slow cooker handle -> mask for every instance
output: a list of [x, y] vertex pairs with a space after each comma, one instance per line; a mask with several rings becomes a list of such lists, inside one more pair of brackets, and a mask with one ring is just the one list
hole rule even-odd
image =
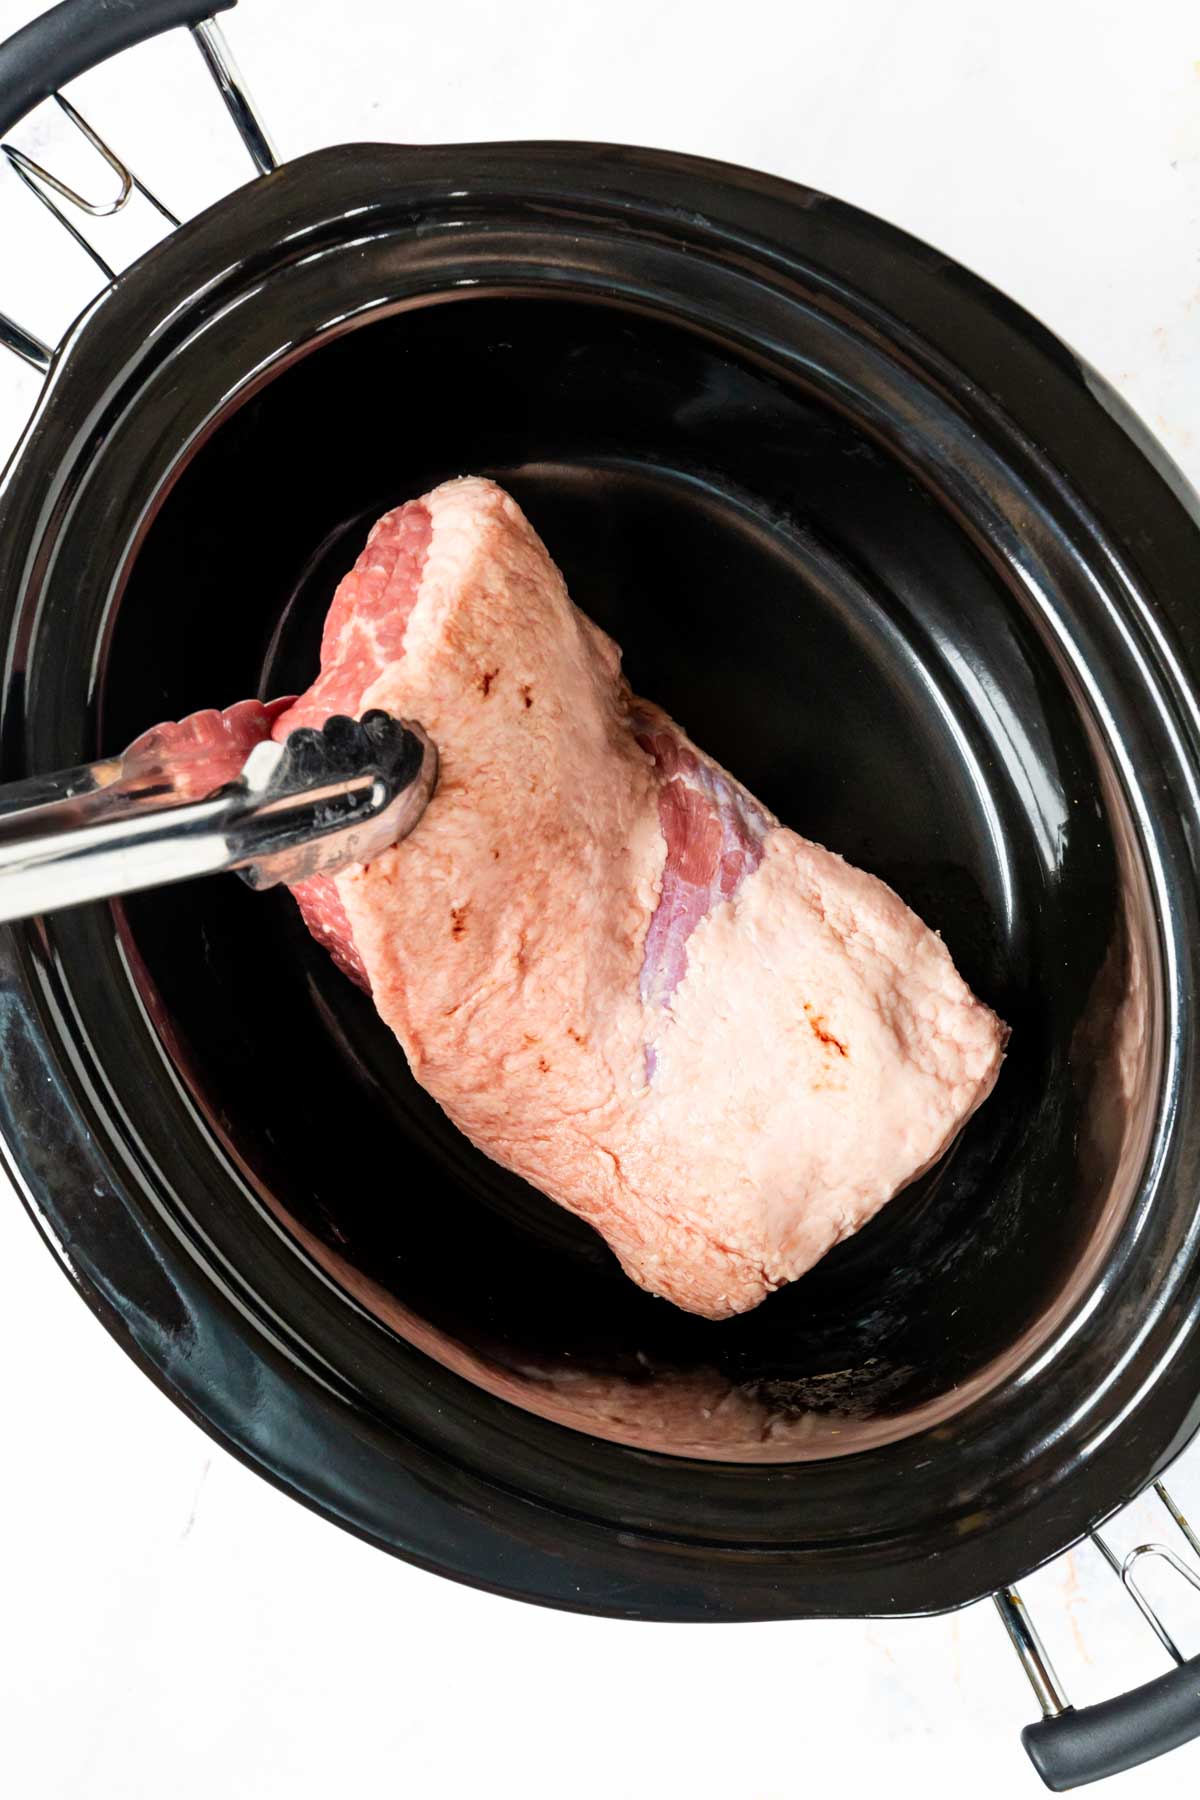
[[1200, 1736], [1200, 1660], [1199, 1656], [1123, 1695], [1080, 1709], [1073, 1708], [1025, 1727], [1021, 1735], [1026, 1752], [1047, 1787], [1058, 1793], [1093, 1782], [1152, 1760]]
[[[1157, 1540], [1141, 1544], [1122, 1560], [1097, 1529], [1089, 1535], [1176, 1666], [1171, 1672], [1112, 1699], [1079, 1709], [1072, 1708], [1026, 1605], [1015, 1585], [997, 1591], [993, 1597], [1002, 1622], [1044, 1713], [1042, 1719], [1022, 1730], [1022, 1744], [1046, 1786], [1059, 1793], [1148, 1762], [1200, 1736], [1200, 1655], [1187, 1661], [1138, 1580], [1138, 1567], [1147, 1557], [1164, 1561], [1192, 1586], [1200, 1591], [1200, 1571]], [[1200, 1556], [1200, 1538], [1159, 1478], [1152, 1486], [1192, 1551]]]
[[125, 50], [174, 28], [197, 26], [212, 15], [232, 9], [238, 0], [63, 0], [0, 44], [0, 137], [65, 84]]
[[[176, 27], [188, 27], [244, 144], [260, 174], [270, 173], [279, 163], [271, 138], [256, 112], [214, 15], [234, 7], [238, 0], [63, 0], [0, 45], [0, 149], [20, 176], [111, 282], [115, 273], [53, 198], [56, 193], [84, 212], [99, 215], [121, 210], [135, 187], [172, 227], [181, 222], [140, 182], [59, 91], [63, 85], [124, 50]], [[23, 153], [2, 142], [5, 133], [38, 104], [52, 97], [122, 180], [120, 197], [110, 205], [93, 205]], [[0, 345], [46, 375], [54, 358], [50, 345], [0, 311]]]

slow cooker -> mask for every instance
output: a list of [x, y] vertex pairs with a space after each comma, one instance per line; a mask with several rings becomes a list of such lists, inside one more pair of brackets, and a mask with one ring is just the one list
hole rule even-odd
[[[634, 687], [659, 701], [787, 822], [883, 877], [944, 936], [964, 977], [1014, 1028], [1002, 1082], [946, 1160], [799, 1283], [720, 1325], [684, 1315], [633, 1288], [589, 1230], [472, 1150], [418, 1087], [368, 1001], [308, 941], [287, 900], [217, 878], [0, 929], [4, 1163], [63, 1270], [131, 1357], [216, 1439], [290, 1494], [386, 1551], [514, 1597], [632, 1619], [727, 1620], [927, 1612], [994, 1595], [1046, 1713], [1026, 1743], [1051, 1786], [1093, 1779], [1200, 1733], [1200, 1658], [1104, 1707], [1071, 1709], [1013, 1585], [1158, 1478], [1200, 1423], [1197, 954], [1200, 947], [1200, 507], [1177, 470], [1103, 379], [1018, 306], [930, 247], [826, 194], [700, 158], [601, 144], [343, 145], [280, 167], [213, 17], [234, 2], [67, 0], [0, 47], [0, 133], [99, 60], [171, 26], [191, 28], [259, 173], [110, 280], [53, 351], [23, 322], [0, 318], [3, 343], [45, 371], [45, 385], [0, 488], [3, 779], [14, 780], [120, 749], [150, 723], [245, 694], [296, 691], [311, 675], [326, 602], [376, 513], [466, 467], [502, 480], [531, 515], [580, 605], [624, 646]], [[76, 230], [78, 194], [16, 152], [26, 183]]]

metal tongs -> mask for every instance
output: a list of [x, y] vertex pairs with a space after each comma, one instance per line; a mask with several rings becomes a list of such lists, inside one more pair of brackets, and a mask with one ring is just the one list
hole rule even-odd
[[149, 733], [121, 757], [0, 788], [0, 921], [8, 921], [220, 871], [235, 870], [255, 889], [295, 883], [371, 860], [412, 832], [437, 785], [438, 751], [419, 725], [373, 710], [358, 721], [335, 715], [320, 729], [299, 726], [281, 743], [260, 740], [221, 784], [207, 792], [195, 761], [171, 756], [169, 728]]

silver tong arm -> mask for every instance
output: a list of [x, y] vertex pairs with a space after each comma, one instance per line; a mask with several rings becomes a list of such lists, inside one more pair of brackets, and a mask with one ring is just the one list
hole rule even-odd
[[116, 759], [0, 788], [0, 921], [8, 921], [225, 870], [237, 870], [254, 889], [296, 883], [370, 861], [406, 836], [420, 820], [437, 783], [438, 751], [421, 727], [376, 710], [359, 721], [336, 716], [322, 728], [298, 727], [281, 744], [266, 740], [252, 748], [237, 778], [203, 797], [181, 799], [168, 767], [146, 770]]

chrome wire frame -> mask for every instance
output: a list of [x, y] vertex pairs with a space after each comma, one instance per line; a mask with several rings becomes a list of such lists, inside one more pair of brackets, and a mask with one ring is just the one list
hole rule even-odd
[[[174, 230], [181, 221], [143, 182], [62, 93], [54, 93], [55, 102], [118, 179], [118, 191], [113, 199], [90, 200], [16, 146], [0, 143], [0, 153], [26, 187], [91, 259], [109, 284], [115, 279], [115, 271], [59, 204], [60, 200], [90, 218], [110, 217], [124, 210], [134, 192], [143, 197]], [[215, 19], [209, 18], [190, 28], [205, 65], [259, 173], [266, 174], [278, 166], [278, 157], [268, 132], [255, 107], [226, 40]], [[49, 370], [54, 351], [36, 335], [0, 311], [0, 344], [43, 374]]]
[[[1071, 1706], [1017, 1588], [1011, 1585], [992, 1595], [1002, 1621], [1045, 1717], [1058, 1717]], [[1139, 1564], [1151, 1556], [1164, 1561], [1189, 1583], [1200, 1591], [1200, 1574], [1166, 1545], [1152, 1541], [1138, 1546], [1122, 1560], [1096, 1529], [1088, 1534], [1174, 1662], [1180, 1666], [1186, 1658], [1144, 1592], [1136, 1576]], [[1154, 1490], [1193, 1553], [1200, 1559], [1200, 1538], [1160, 1480], [1153, 1483]]]

